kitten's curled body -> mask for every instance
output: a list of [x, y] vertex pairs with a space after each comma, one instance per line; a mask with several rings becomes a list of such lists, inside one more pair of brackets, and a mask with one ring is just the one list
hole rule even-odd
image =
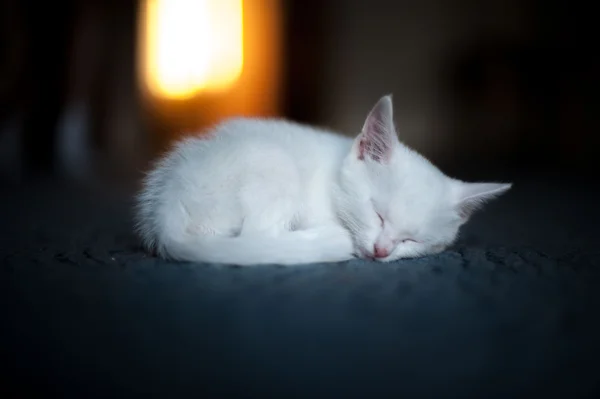
[[440, 252], [453, 242], [460, 227], [481, 203], [507, 190], [511, 185], [496, 183], [466, 183], [447, 177], [427, 160], [398, 141], [393, 121], [391, 96], [384, 96], [369, 114], [360, 134], [353, 139], [328, 131], [281, 120], [241, 118], [228, 120], [216, 126], [206, 135], [185, 138], [174, 146], [147, 175], [137, 199], [137, 229], [146, 248], [156, 251], [159, 256], [179, 260], [242, 265], [274, 264], [289, 265], [347, 260], [355, 256], [385, 261]]

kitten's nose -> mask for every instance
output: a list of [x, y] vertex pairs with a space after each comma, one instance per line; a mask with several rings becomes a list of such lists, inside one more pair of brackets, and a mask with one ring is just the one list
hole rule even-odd
[[374, 245], [374, 254], [375, 258], [384, 258], [388, 256], [389, 256], [389, 252], [387, 249]]

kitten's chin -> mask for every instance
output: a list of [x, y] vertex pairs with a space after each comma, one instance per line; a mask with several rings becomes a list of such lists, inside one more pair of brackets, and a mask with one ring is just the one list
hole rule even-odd
[[358, 246], [354, 255], [359, 259], [383, 263], [387, 263], [400, 260], [406, 260], [419, 258], [431, 255], [435, 255], [445, 251], [450, 245], [444, 244], [440, 244], [430, 247], [425, 250], [422, 249], [418, 251], [409, 251], [402, 253], [394, 252], [386, 257], [376, 257], [372, 251], [366, 250], [363, 246]]

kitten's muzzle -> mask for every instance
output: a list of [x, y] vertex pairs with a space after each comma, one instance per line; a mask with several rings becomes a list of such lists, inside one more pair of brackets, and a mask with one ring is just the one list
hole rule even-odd
[[385, 258], [389, 256], [390, 255], [390, 251], [387, 249], [383, 247], [381, 247], [375, 244], [374, 246], [373, 253], [374, 258], [379, 259]]
[[365, 259], [374, 260], [387, 258], [390, 254], [389, 250], [383, 247], [377, 246], [379, 245], [374, 245], [373, 250], [369, 251], [363, 248], [360, 249], [360, 257]]

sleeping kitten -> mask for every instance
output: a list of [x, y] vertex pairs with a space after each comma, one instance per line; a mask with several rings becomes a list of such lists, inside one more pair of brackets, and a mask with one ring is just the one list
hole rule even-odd
[[483, 203], [507, 191], [512, 184], [494, 183], [467, 183], [448, 177], [423, 157], [399, 142], [393, 120], [392, 97], [386, 96], [381, 98], [368, 115], [360, 134], [354, 139], [326, 131], [281, 120], [239, 118], [226, 121], [215, 127], [209, 136], [186, 138], [177, 144], [146, 177], [143, 188], [137, 199], [137, 228], [145, 247], [163, 257], [179, 260], [241, 265], [276, 264], [289, 265], [347, 260], [355, 256], [384, 262], [441, 252], [454, 242], [460, 228]]

